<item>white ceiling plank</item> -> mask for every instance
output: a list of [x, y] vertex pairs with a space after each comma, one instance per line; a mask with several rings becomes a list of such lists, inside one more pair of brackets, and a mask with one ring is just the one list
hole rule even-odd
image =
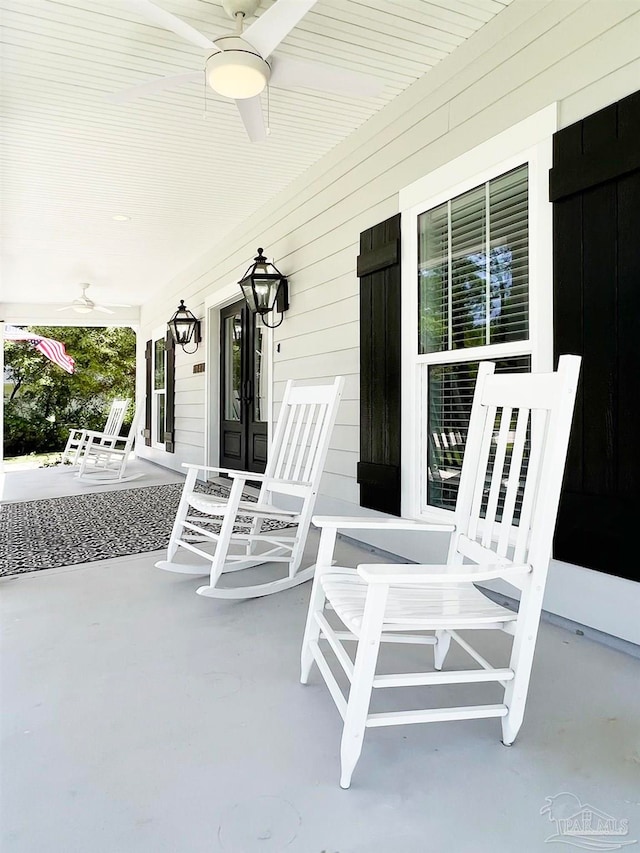
[[[91, 280], [104, 296], [141, 305], [162, 282], [177, 274], [210, 246], [212, 233], [218, 240], [265, 204], [507, 5], [509, 0], [318, 0], [273, 54], [374, 76], [383, 86], [380, 96], [364, 99], [301, 89], [272, 89], [268, 98], [271, 135], [261, 143], [250, 144], [234, 104], [208, 90], [204, 120], [204, 87], [199, 81], [122, 104], [109, 103], [106, 96], [157, 77], [188, 73], [202, 68], [208, 52], [138, 15], [124, 0], [1, 0], [4, 89], [1, 94], [3, 209], [3, 289], [21, 302], [66, 301], [76, 293], [78, 281]], [[158, 0], [159, 6], [212, 40], [235, 29], [218, 0]], [[257, 17], [273, 6], [274, 0], [262, 0]], [[118, 223], [111, 218], [121, 212], [132, 218]], [[266, 118], [267, 93], [261, 97]]]

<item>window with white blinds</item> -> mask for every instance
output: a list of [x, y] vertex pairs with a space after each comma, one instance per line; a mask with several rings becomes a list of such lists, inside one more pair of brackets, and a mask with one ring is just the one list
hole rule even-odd
[[[427, 409], [428, 433], [426, 437], [428, 470], [426, 504], [451, 510], [455, 509], [457, 493], [479, 362], [480, 361], [428, 366], [428, 404]], [[532, 368], [529, 355], [496, 360], [496, 373], [527, 372]], [[499, 521], [504, 494], [499, 495], [497, 517]], [[521, 495], [516, 498], [516, 509], [514, 517], [518, 518]], [[489, 463], [489, 474], [491, 470], [494, 447], [491, 449]], [[529, 441], [527, 441], [524, 454], [526, 459], [528, 455]], [[499, 427], [499, 422], [496, 426], [496, 437]]]
[[479, 360], [489, 357], [496, 362], [496, 372], [531, 371], [531, 355], [525, 351], [529, 337], [529, 166], [524, 164], [484, 182], [417, 215], [418, 319], [418, 359], [424, 393], [421, 443], [423, 448], [422, 506], [453, 510], [455, 505]]
[[422, 213], [418, 218], [418, 353], [425, 354], [525, 340], [529, 333], [528, 300], [528, 165], [525, 164]]

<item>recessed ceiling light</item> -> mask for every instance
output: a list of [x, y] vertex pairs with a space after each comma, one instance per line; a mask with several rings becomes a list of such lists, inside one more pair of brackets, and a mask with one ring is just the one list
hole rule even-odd
[[128, 221], [132, 218], [130, 216], [123, 214], [116, 214], [111, 218], [116, 221], [121, 222]]

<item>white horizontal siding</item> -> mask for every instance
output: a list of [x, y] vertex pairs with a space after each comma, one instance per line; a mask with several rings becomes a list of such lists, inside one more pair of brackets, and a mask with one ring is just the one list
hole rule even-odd
[[[143, 319], [147, 328], [169, 317], [173, 303], [180, 297], [201, 317], [204, 297], [238, 278], [260, 243], [290, 277], [292, 305], [284, 323], [274, 334], [280, 350], [274, 353], [274, 400], [280, 400], [285, 379], [320, 380], [340, 372], [347, 377], [345, 399], [337, 421], [345, 426], [358, 427], [358, 285], [355, 273], [359, 231], [396, 211], [399, 188], [553, 100], [560, 100], [560, 114], [576, 119], [575, 109], [563, 101], [579, 100], [585, 113], [628, 91], [633, 75], [613, 73], [637, 61], [638, 3], [622, 0], [612, 5], [597, 1], [515, 2], [311, 169], [271, 204], [168, 285], [169, 300], [156, 300], [144, 308]], [[189, 446], [196, 431], [194, 406], [201, 405], [204, 426], [204, 386], [207, 374], [189, 375], [193, 363], [204, 358], [202, 347], [193, 358], [177, 350], [176, 425], [189, 418]]]
[[191, 407], [197, 407], [200, 411], [204, 421], [204, 417], [202, 405], [204, 393], [203, 387], [199, 387], [191, 390], [184, 390], [178, 386], [175, 393], [175, 398], [176, 408], [187, 406], [191, 409]]
[[[334, 322], [332, 326], [318, 330], [300, 334], [281, 342], [277, 361], [283, 362], [288, 360], [305, 358], [317, 354], [325, 355], [330, 351], [334, 353], [339, 353], [344, 350], [349, 350], [359, 346], [359, 323], [355, 321], [341, 323], [342, 318], [339, 305], [334, 313]], [[339, 315], [336, 321], [336, 311]]]
[[[322, 495], [325, 499], [334, 500], [339, 500], [345, 507], [349, 507], [346, 514], [354, 514], [350, 507], [352, 505], [357, 505], [359, 497], [358, 487], [354, 478], [325, 471], [322, 477], [320, 489]], [[319, 501], [319, 508], [322, 508], [322, 501]]]
[[[359, 441], [359, 410], [358, 283], [355, 272], [360, 231], [398, 212], [398, 190], [552, 102], [558, 102], [562, 127], [637, 89], [639, 76], [640, 10], [637, 1], [569, 0], [516, 0], [504, 11], [296, 180], [289, 188], [166, 286], [165, 295], [144, 307], [143, 322], [149, 328], [168, 317], [178, 297], [196, 305], [201, 316], [203, 299], [238, 279], [260, 245], [290, 279], [291, 307], [282, 325], [274, 331], [273, 388], [276, 415], [287, 379], [320, 381], [341, 373], [347, 379], [321, 489], [324, 507], [358, 512], [358, 488], [355, 478]], [[187, 377], [177, 385], [176, 404], [178, 416], [194, 426], [197, 384]]]

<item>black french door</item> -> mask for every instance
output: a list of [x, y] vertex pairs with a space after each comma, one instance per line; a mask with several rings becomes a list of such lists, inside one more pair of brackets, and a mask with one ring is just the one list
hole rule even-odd
[[220, 311], [221, 346], [220, 373], [220, 465], [227, 468], [263, 473], [266, 467], [267, 455], [267, 411], [266, 330], [249, 310], [243, 299]]

